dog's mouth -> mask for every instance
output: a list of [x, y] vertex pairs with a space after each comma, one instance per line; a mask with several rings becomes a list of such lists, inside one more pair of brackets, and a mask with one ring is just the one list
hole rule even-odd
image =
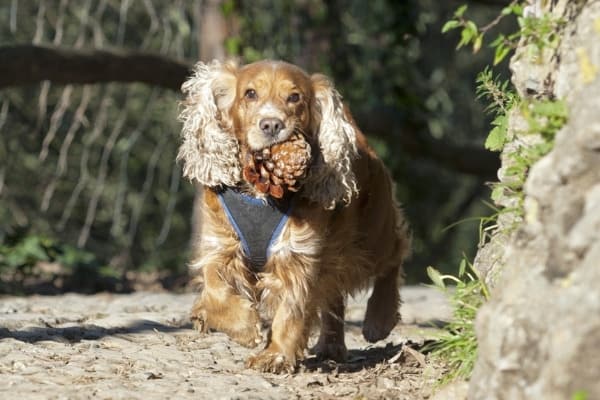
[[248, 152], [245, 156], [243, 172], [244, 179], [255, 187], [258, 192], [269, 195], [278, 199], [283, 197], [286, 192], [296, 192], [300, 190], [304, 178], [306, 177], [311, 160], [311, 146], [304, 136], [298, 133], [294, 133], [285, 141], [271, 145], [260, 150]]

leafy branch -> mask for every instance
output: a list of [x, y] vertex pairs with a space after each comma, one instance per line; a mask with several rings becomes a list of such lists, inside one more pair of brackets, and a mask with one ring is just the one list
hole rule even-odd
[[[475, 22], [464, 17], [464, 15], [468, 8], [466, 4], [458, 8], [454, 14], [454, 18], [446, 22], [442, 29], [442, 34], [454, 29], [461, 28], [461, 38], [457, 46], [458, 49], [471, 44], [474, 53], [478, 52], [482, 46], [485, 34], [500, 23], [506, 16], [513, 15], [521, 16], [523, 11], [521, 5], [515, 0], [505, 7], [504, 7], [499, 15], [489, 23], [482, 27], [478, 27]], [[496, 47], [496, 54], [494, 60], [494, 65], [498, 64], [509, 53], [511, 49], [516, 47], [516, 42], [513, 46], [500, 46], [504, 41], [496, 42], [505, 35], [499, 35], [498, 39], [492, 43], [492, 47]], [[502, 50], [498, 50], [499, 45]]]
[[512, 16], [516, 17], [519, 27], [519, 31], [506, 35], [500, 32], [495, 39], [491, 41], [490, 46], [495, 49], [493, 65], [497, 65], [505, 59], [510, 52], [516, 48], [522, 39], [525, 45], [533, 44], [531, 57], [537, 57], [546, 48], [555, 48], [559, 40], [558, 30], [565, 22], [548, 14], [540, 16], [525, 15], [523, 6], [515, 0], [501, 10], [500, 14], [487, 24], [480, 27], [473, 21], [464, 16], [468, 5], [463, 5], [455, 11], [453, 19], [449, 20], [442, 28], [443, 33], [456, 29], [461, 29], [461, 38], [456, 48], [472, 45], [473, 53], [477, 53], [482, 47], [485, 35], [502, 21], [505, 17]]

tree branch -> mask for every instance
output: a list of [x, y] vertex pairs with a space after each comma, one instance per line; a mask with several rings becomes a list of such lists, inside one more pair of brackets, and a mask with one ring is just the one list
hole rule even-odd
[[[77, 50], [59, 47], [28, 45], [0, 46], [0, 88], [31, 84], [45, 80], [63, 84], [73, 84], [119, 82], [139, 82], [159, 86], [173, 90], [179, 90], [183, 82], [190, 74], [191, 64], [161, 56], [132, 51], [122, 52], [114, 50]], [[402, 119], [396, 110], [384, 108], [354, 111], [358, 124], [365, 132], [399, 144], [407, 154], [428, 159], [456, 171], [495, 180], [497, 170], [500, 166], [499, 156], [476, 146], [459, 145], [446, 140], [435, 139], [422, 127], [411, 126], [409, 122]]]
[[163, 56], [131, 51], [121, 52], [114, 50], [77, 50], [59, 47], [28, 45], [0, 46], [0, 88], [30, 84], [46, 80], [64, 84], [73, 83], [79, 84], [90, 83], [122, 82], [139, 82], [163, 87], [178, 91], [182, 83], [189, 73], [191, 66], [184, 62], [171, 59]]

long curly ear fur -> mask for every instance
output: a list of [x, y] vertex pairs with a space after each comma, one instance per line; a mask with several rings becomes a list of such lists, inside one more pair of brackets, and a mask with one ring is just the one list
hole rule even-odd
[[341, 96], [328, 78], [323, 75], [317, 74], [311, 76], [315, 97], [313, 108], [313, 132], [317, 132], [317, 137], [320, 153], [317, 160], [311, 168], [303, 190], [304, 196], [323, 205], [327, 209], [333, 209], [339, 204], [347, 205], [358, 192], [357, 182], [352, 169], [352, 162], [357, 156], [356, 138], [357, 134], [353, 123], [345, 111]]
[[183, 160], [183, 175], [204, 185], [214, 187], [223, 185], [234, 186], [241, 180], [241, 169], [239, 159], [239, 144], [234, 135], [230, 132], [232, 123], [229, 115], [229, 111], [235, 99], [236, 85], [235, 65], [214, 61], [209, 64], [200, 63], [196, 64], [193, 74], [182, 86], [182, 91], [186, 96], [179, 118], [183, 123], [182, 134], [183, 141], [179, 149], [177, 160]]

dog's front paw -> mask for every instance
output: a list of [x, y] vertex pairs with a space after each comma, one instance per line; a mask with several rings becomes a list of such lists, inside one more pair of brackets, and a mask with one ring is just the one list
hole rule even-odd
[[251, 322], [244, 329], [227, 332], [231, 338], [233, 340], [244, 347], [253, 348], [262, 342], [263, 338], [262, 336], [261, 325], [257, 318], [253, 326]]
[[371, 310], [367, 309], [367, 314], [364, 321], [362, 330], [363, 336], [367, 341], [373, 343], [386, 338], [398, 322], [401, 319], [399, 313], [369, 312]]
[[296, 366], [296, 360], [285, 356], [283, 354], [265, 349], [257, 354], [249, 357], [246, 363], [246, 367], [258, 370], [262, 372], [269, 372], [278, 374], [285, 373], [294, 373]]
[[194, 328], [200, 332], [205, 333], [214, 330], [226, 333], [233, 340], [243, 346], [251, 348], [255, 347], [263, 341], [260, 319], [255, 309], [245, 304], [239, 305], [230, 309], [217, 313], [212, 309], [207, 308], [202, 301], [198, 301], [194, 306], [191, 313], [191, 318]]
[[202, 308], [197, 306], [192, 310], [190, 318], [192, 322], [194, 329], [202, 333], [208, 332], [207, 315], [207, 311]]

